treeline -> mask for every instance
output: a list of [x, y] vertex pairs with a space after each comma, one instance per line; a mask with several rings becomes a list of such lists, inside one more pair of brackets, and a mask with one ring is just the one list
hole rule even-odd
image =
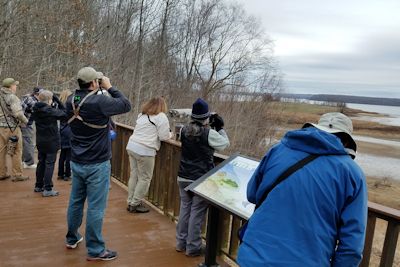
[[[103, 72], [111, 78], [113, 84], [125, 92], [133, 104], [134, 109], [132, 114], [118, 119], [125, 123], [132, 124], [142, 102], [152, 96], [157, 95], [165, 96], [171, 108], [188, 108], [197, 96], [209, 100], [213, 109], [225, 116], [228, 133], [235, 139], [232, 150], [249, 151], [254, 155], [255, 147], [261, 147], [260, 151], [266, 149], [261, 145], [269, 137], [276, 123], [274, 115], [277, 110], [271, 110], [272, 103], [260, 103], [249, 98], [238, 103], [233, 97], [237, 91], [257, 92], [269, 96], [281, 90], [281, 76], [273, 57], [272, 42], [262, 30], [258, 21], [245, 13], [240, 5], [220, 0], [16, 0], [0, 0], [0, 52], [0, 77], [12, 76], [19, 80], [22, 94], [37, 85], [56, 91], [76, 88], [75, 76], [80, 67], [90, 65]], [[249, 139], [244, 144], [241, 139]]]

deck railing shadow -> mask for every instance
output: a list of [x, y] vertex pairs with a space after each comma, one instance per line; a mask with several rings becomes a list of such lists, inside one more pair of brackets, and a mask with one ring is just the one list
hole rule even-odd
[[[179, 164], [181, 147], [179, 142], [170, 140], [163, 143], [159, 152], [157, 153], [153, 178], [149, 189], [148, 200], [161, 211], [172, 220], [177, 220], [179, 215], [179, 206], [180, 202], [178, 186], [176, 181]], [[375, 203], [369, 202], [367, 234], [365, 243], [363, 260], [360, 266], [364, 267], [369, 266], [376, 225], [376, 218], [381, 219], [387, 222], [387, 227], [381, 256], [380, 267], [386, 267], [393, 266], [400, 226], [400, 211], [380, 205]], [[124, 184], [128, 184], [130, 168], [128, 156], [125, 148], [129, 138], [133, 131], [133, 127], [117, 123], [116, 125], [117, 137], [113, 143], [112, 172], [113, 177], [117, 179]], [[219, 253], [224, 254], [232, 260], [236, 259], [239, 243], [236, 233], [240, 226], [244, 223], [244, 219], [231, 215], [228, 211], [220, 210], [220, 230], [218, 240]], [[214, 159], [216, 164], [224, 161], [227, 157], [223, 155], [215, 154]]]

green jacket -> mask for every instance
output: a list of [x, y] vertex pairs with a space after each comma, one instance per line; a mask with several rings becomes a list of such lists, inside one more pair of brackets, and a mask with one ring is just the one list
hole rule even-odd
[[[17, 127], [21, 123], [26, 124], [28, 121], [23, 112], [20, 99], [13, 93], [7, 88], [2, 87], [0, 90], [0, 128], [6, 128], [10, 127], [13, 128]], [[8, 121], [9, 127], [7, 124]]]

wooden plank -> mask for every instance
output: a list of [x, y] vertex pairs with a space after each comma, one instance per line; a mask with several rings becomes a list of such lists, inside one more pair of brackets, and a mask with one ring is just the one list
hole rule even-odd
[[175, 205], [174, 200], [175, 202], [175, 198], [174, 194], [179, 193], [174, 191], [177, 178], [176, 175], [177, 170], [176, 165], [176, 159], [175, 161], [176, 155], [176, 149], [172, 146], [170, 146], [171, 154], [171, 169], [168, 178], [167, 187], [168, 193], [167, 204], [167, 208], [168, 214], [172, 214], [172, 218], [173, 217]]
[[368, 207], [369, 211], [371, 211], [377, 214], [377, 217], [388, 221], [391, 220], [399, 221], [400, 223], [400, 210], [395, 209], [381, 205], [376, 203], [370, 202], [368, 202]]
[[126, 146], [128, 142], [130, 135], [131, 137], [131, 132], [129, 132], [126, 130], [124, 130], [122, 135], [121, 146], [121, 151], [120, 151], [122, 159], [121, 160], [121, 180], [123, 184], [128, 185], [128, 183], [130, 175], [130, 171], [129, 156], [126, 150]]
[[173, 199], [174, 197], [174, 217], [179, 217], [180, 203], [179, 189], [177, 181], [178, 174], [180, 162], [181, 153], [181, 149], [179, 147], [175, 146], [174, 147], [174, 158], [172, 159], [173, 161], [175, 172], [174, 170], [174, 175], [175, 177], [173, 182], [174, 194]]
[[[77, 249], [69, 250], [64, 247], [66, 228], [66, 209], [68, 205], [71, 183], [53, 178], [54, 188], [60, 192], [60, 196], [49, 198], [44, 198], [39, 194], [33, 192], [35, 171], [31, 169], [24, 169], [24, 173], [32, 178], [27, 181], [15, 183], [10, 180], [1, 181], [0, 197], [0, 234], [0, 266], [59, 266], [68, 267], [107, 266], [156, 266], [160, 267], [167, 266], [181, 267], [196, 266], [205, 259], [201, 257], [194, 258], [175, 252], [175, 225], [171, 220], [154, 210], [144, 214], [132, 214], [127, 212], [125, 208], [126, 190], [114, 183], [110, 193], [108, 203], [104, 219], [103, 234], [107, 247], [117, 251], [119, 256], [116, 260], [105, 263], [91, 263], [86, 261], [86, 253], [85, 242], [80, 243]], [[84, 223], [81, 227], [82, 234], [85, 228]]]
[[157, 154], [157, 156], [158, 160], [156, 161], [155, 168], [157, 169], [157, 173], [156, 174], [153, 178], [152, 180], [153, 182], [153, 199], [152, 201], [155, 206], [159, 207], [159, 203], [160, 195], [159, 196], [160, 181], [161, 177], [160, 177], [162, 170], [162, 165], [167, 163], [163, 161], [163, 157], [162, 155], [165, 149], [163, 146]]
[[376, 217], [375, 213], [371, 212], [368, 215], [368, 221], [367, 225], [365, 242], [362, 261], [360, 265], [362, 267], [367, 267], [369, 266], [370, 258], [372, 250], [372, 246], [375, 229], [376, 221]]
[[234, 216], [230, 215], [227, 211], [220, 210], [220, 217], [219, 215], [220, 222], [218, 235], [219, 235], [218, 239], [219, 241], [218, 248], [223, 252], [226, 254], [229, 254], [229, 250], [231, 234], [231, 227], [232, 217]]
[[398, 221], [389, 221], [385, 237], [384, 245], [381, 258], [380, 267], [392, 267], [396, 250], [397, 242], [399, 234], [400, 225]]
[[231, 235], [229, 251], [229, 254], [228, 254], [230, 258], [236, 260], [237, 255], [239, 246], [239, 240], [237, 236], [238, 229], [239, 229], [244, 222], [240, 219], [238, 217], [234, 216], [232, 222]]

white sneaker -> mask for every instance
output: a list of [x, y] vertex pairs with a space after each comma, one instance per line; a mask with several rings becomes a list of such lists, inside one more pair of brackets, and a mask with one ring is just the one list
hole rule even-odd
[[29, 165], [24, 162], [23, 164], [23, 168], [30, 169], [36, 169], [37, 168], [37, 164], [33, 164]]

